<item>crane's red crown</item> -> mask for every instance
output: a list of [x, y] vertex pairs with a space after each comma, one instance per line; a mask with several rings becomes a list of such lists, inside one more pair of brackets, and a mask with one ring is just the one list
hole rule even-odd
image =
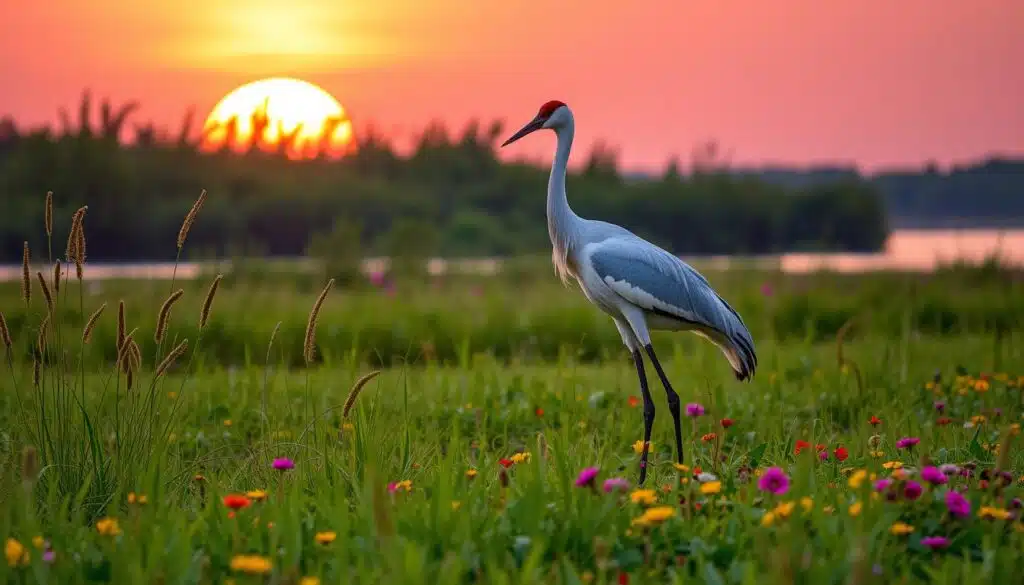
[[565, 106], [563, 102], [556, 100], [552, 100], [543, 104], [539, 109], [538, 116], [546, 118], [550, 116], [560, 107]]

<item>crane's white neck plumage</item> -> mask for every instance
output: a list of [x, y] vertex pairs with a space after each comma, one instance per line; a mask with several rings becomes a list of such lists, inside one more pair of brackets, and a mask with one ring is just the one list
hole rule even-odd
[[567, 165], [574, 136], [574, 122], [572, 114], [567, 106], [562, 106], [549, 122], [557, 138], [557, 146], [549, 178], [547, 196], [547, 219], [549, 236], [553, 245], [552, 256], [556, 271], [563, 282], [567, 281], [569, 274], [573, 272], [570, 263], [570, 255], [575, 249], [577, 244], [581, 220], [570, 207], [567, 200], [566, 187]]

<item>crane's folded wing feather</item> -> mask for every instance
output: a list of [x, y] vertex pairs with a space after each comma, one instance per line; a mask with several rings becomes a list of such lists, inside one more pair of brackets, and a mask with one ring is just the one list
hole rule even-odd
[[[749, 378], [756, 368], [757, 359], [751, 334], [736, 311], [718, 295], [701, 274], [677, 257], [638, 237], [625, 238], [611, 238], [590, 248], [589, 260], [597, 274], [613, 291], [627, 301], [645, 310], [689, 323], [698, 332], [708, 337], [725, 351], [740, 378]], [[736, 355], [729, 355], [731, 349]]]

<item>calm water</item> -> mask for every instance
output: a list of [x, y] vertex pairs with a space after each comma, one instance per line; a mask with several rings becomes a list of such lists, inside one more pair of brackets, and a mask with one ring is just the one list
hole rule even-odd
[[[999, 255], [1006, 263], [1024, 266], [1024, 229], [1000, 230], [980, 229], [976, 230], [897, 230], [892, 233], [883, 252], [868, 254], [810, 254], [796, 253], [768, 257], [746, 258], [723, 256], [702, 258], [686, 257], [701, 268], [726, 269], [733, 265], [776, 267], [787, 273], [801, 273], [824, 269], [842, 272], [858, 272], [891, 270], [928, 272], [943, 264], [959, 260], [971, 263], [979, 263], [994, 255]], [[172, 263], [87, 263], [84, 276], [91, 280], [118, 278], [153, 279], [169, 279], [173, 271]], [[434, 258], [429, 264], [430, 273], [442, 274], [448, 271], [492, 274], [499, 270], [501, 261], [496, 259], [448, 261]], [[198, 277], [205, 268], [212, 269], [216, 266], [184, 262], [177, 267], [177, 278], [190, 279]], [[21, 265], [0, 266], [0, 281], [17, 280], [21, 274]], [[387, 265], [382, 259], [366, 259], [363, 269], [368, 273], [380, 271]], [[226, 269], [230, 263], [223, 263], [221, 270]]]

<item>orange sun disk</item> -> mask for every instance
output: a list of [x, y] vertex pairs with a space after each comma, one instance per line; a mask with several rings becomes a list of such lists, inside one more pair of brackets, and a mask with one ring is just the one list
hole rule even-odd
[[318, 158], [338, 158], [355, 150], [352, 122], [339, 102], [325, 90], [309, 82], [291, 78], [269, 78], [245, 84], [230, 92], [217, 103], [206, 119], [200, 148], [207, 152], [229, 150], [240, 153], [257, 149], [267, 152], [279, 152], [293, 160]]

